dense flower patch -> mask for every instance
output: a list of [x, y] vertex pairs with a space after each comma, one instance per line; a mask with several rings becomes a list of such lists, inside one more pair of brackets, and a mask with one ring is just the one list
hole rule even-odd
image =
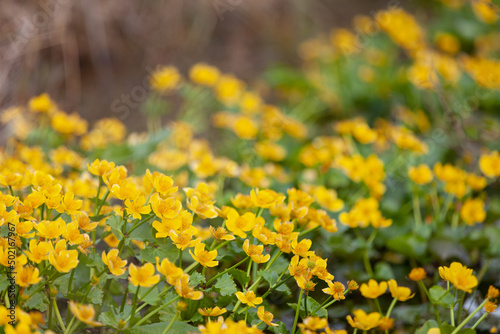
[[[499, 123], [497, 111], [500, 106], [499, 34], [497, 30], [498, 8], [488, 1], [444, 1], [435, 8], [443, 19], [425, 30], [414, 16], [397, 7], [354, 19], [354, 30], [333, 30], [329, 39], [321, 36], [301, 44], [302, 70], [278, 67], [264, 73], [263, 83], [250, 85], [207, 64], [195, 64], [185, 76], [172, 66], [160, 67], [150, 78], [151, 94], [141, 108], [148, 121], [148, 133], [129, 133], [118, 118], [103, 119], [90, 127], [80, 116], [63, 112], [46, 93], [31, 99], [28, 104], [3, 110], [1, 119], [12, 135], [0, 152], [0, 262], [2, 266], [0, 324], [4, 333], [56, 332], [69, 334], [94, 328], [104, 333], [261, 333], [333, 333], [362, 332], [473, 333], [477, 330], [495, 331], [500, 266]], [[178, 120], [161, 127], [161, 115], [176, 112]], [[12, 275], [17, 289], [10, 290]]]

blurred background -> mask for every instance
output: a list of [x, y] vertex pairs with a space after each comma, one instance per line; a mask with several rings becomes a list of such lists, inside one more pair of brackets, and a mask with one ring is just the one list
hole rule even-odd
[[[327, 34], [333, 27], [348, 27], [354, 16], [360, 14], [372, 16], [374, 11], [396, 4], [391, 0], [196, 0], [153, 0], [143, 1], [97, 0], [76, 1], [70, 0], [1, 0], [0, 5], [0, 109], [13, 105], [24, 105], [31, 97], [47, 91], [66, 113], [76, 111], [91, 122], [103, 117], [113, 117], [112, 102], [139, 85], [144, 87], [147, 76], [158, 65], [174, 65], [184, 73], [195, 63], [201, 61], [217, 66], [224, 72], [232, 73], [250, 83], [255, 82], [259, 73], [271, 64], [300, 64], [297, 48], [301, 41], [320, 33]], [[143, 115], [135, 110], [125, 121], [130, 130], [141, 130], [147, 127]], [[395, 2], [405, 7], [410, 1]]]

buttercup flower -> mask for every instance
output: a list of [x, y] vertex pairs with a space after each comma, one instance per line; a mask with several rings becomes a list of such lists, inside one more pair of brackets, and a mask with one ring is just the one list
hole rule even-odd
[[157, 274], [155, 276], [155, 269], [152, 263], [147, 263], [141, 267], [137, 267], [133, 264], [130, 264], [129, 269], [129, 281], [135, 286], [150, 287], [158, 283], [161, 277]]
[[217, 256], [217, 250], [207, 251], [205, 249], [205, 244], [203, 243], [198, 243], [195, 247], [194, 255], [190, 249], [189, 252], [195, 261], [199, 262], [202, 266], [207, 267], [212, 267], [216, 266], [220, 263], [219, 262], [214, 260]]
[[377, 283], [374, 279], [370, 279], [367, 285], [366, 283], [361, 284], [360, 289], [361, 294], [366, 298], [374, 299], [385, 293], [387, 290], [387, 282], [383, 282]]
[[251, 307], [255, 307], [263, 302], [263, 300], [261, 297], [257, 297], [254, 292], [250, 290], [245, 293], [241, 292], [240, 291], [236, 292], [236, 296], [240, 302], [247, 305]]
[[104, 250], [102, 253], [102, 260], [108, 267], [111, 273], [116, 276], [120, 276], [125, 273], [127, 261], [126, 260], [122, 260], [118, 255], [120, 250], [116, 249], [112, 249], [107, 255]]
[[259, 306], [261, 307], [258, 307], [257, 315], [259, 319], [269, 326], [273, 327], [278, 326], [278, 324], [272, 323], [274, 316], [271, 312], [265, 311], [265, 310], [264, 306]]
[[93, 306], [91, 305], [85, 305], [76, 303], [72, 301], [69, 301], [69, 307], [74, 316], [79, 320], [84, 323], [94, 327], [98, 326], [102, 326], [103, 324], [94, 320], [95, 316], [95, 311]]

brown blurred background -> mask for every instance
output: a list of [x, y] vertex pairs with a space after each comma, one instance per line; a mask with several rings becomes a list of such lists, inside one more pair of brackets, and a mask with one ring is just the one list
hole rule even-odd
[[[388, 7], [395, 0], [233, 0], [151, 0], [135, 1], [113, 0], [43, 0], [39, 1], [0, 0], [0, 109], [13, 105], [26, 103], [31, 96], [47, 91], [66, 112], [77, 111], [90, 121], [113, 115], [110, 105], [123, 94], [129, 94], [134, 86], [141, 85], [148, 74], [147, 68], [153, 68], [159, 64], [173, 64], [184, 73], [195, 62], [203, 61], [218, 66], [223, 72], [232, 73], [251, 83], [267, 65], [279, 63], [298, 64], [297, 46], [302, 41], [319, 33], [328, 33], [332, 27], [349, 26], [354, 14], [372, 15], [375, 10]], [[132, 130], [144, 129], [145, 124], [140, 113], [134, 112], [126, 121]]]

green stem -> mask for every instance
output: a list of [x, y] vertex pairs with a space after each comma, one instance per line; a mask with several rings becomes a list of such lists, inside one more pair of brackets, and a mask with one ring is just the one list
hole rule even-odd
[[154, 315], [160, 311], [164, 308], [181, 298], [182, 297], [178, 296], [169, 302], [163, 305], [158, 307], [154, 310], [143, 317], [140, 321], [133, 325], [131, 326], [139, 326], [145, 322]]
[[162, 333], [163, 334], [167, 334], [168, 332], [171, 328], [176, 320], [178, 316], [178, 314], [177, 312], [169, 324]]
[[394, 298], [390, 305], [388, 310], [386, 314], [386, 317], [389, 318], [394, 307], [397, 301], [397, 298]]
[[140, 285], [138, 285], [136, 291], [136, 292], [133, 298], [131, 315], [130, 324], [131, 328], [132, 327], [134, 322], [136, 309], [137, 307], [137, 302], [140, 289]]
[[75, 328], [72, 328], [72, 326], [76, 319], [76, 317], [73, 317], [71, 321], [69, 323], [67, 327], [66, 333], [65, 331], [64, 334], [69, 334], [73, 332], [76, 327], [75, 325]]
[[310, 232], [312, 232], [318, 230], [321, 226], [319, 225], [317, 226], [316, 226], [307, 230], [300, 232], [299, 237], [300, 237]]
[[413, 208], [416, 225], [418, 227], [422, 226], [422, 220], [420, 208], [420, 202], [418, 192], [415, 188], [415, 190], [413, 196]]
[[249, 306], [247, 305], [245, 314], [245, 318], [244, 319], [245, 323], [247, 323], [248, 314], [249, 308]]
[[63, 321], [57, 305], [56, 298], [53, 298], [52, 300], [54, 309], [56, 316], [56, 317], [63, 332], [67, 331]]
[[487, 313], [487, 312], [483, 314], [480, 319], [478, 319], [474, 325], [473, 324], [472, 329], [475, 329], [479, 324], [480, 323], [487, 317], [489, 313]]
[[464, 302], [465, 298], [465, 291], [461, 291], [459, 294], [459, 299], [460, 299], [457, 318], [457, 323], [459, 323], [461, 322], [463, 307]]
[[303, 294], [303, 290], [301, 289], [299, 296], [298, 303], [297, 302], [296, 312], [294, 320], [294, 324], [293, 325], [291, 334], [295, 334], [296, 329], [298, 321], [298, 319], [300, 311], [300, 307]]
[[367, 273], [370, 277], [371, 279], [374, 275], [374, 274], [369, 258], [369, 248], [366, 248], [364, 252], [363, 253], [363, 262]]
[[471, 320], [477, 312], [483, 308], [485, 304], [489, 301], [489, 298], [486, 298], [476, 309], [473, 313], [470, 314], [467, 318], [462, 321], [451, 334], [455, 334], [459, 332], [461, 328], [465, 326], [467, 323], [467, 322]]
[[219, 273], [210, 279], [206, 284], [206, 286], [207, 286], [221, 276], [231, 270], [239, 266], [244, 263], [244, 262], [250, 258], [248, 256], [233, 266], [227, 269], [222, 272]]
[[457, 294], [455, 290], [454, 299], [451, 305], [450, 306], [450, 321], [452, 326], [455, 326], [454, 313], [454, 307], [456, 298], [456, 294]]
[[182, 260], [183, 250], [181, 249], [179, 249], [178, 263], [178, 267], [182, 269]]
[[376, 306], [379, 313], [382, 314], [382, 312], [380, 304], [377, 298], [375, 298], [374, 301]]

